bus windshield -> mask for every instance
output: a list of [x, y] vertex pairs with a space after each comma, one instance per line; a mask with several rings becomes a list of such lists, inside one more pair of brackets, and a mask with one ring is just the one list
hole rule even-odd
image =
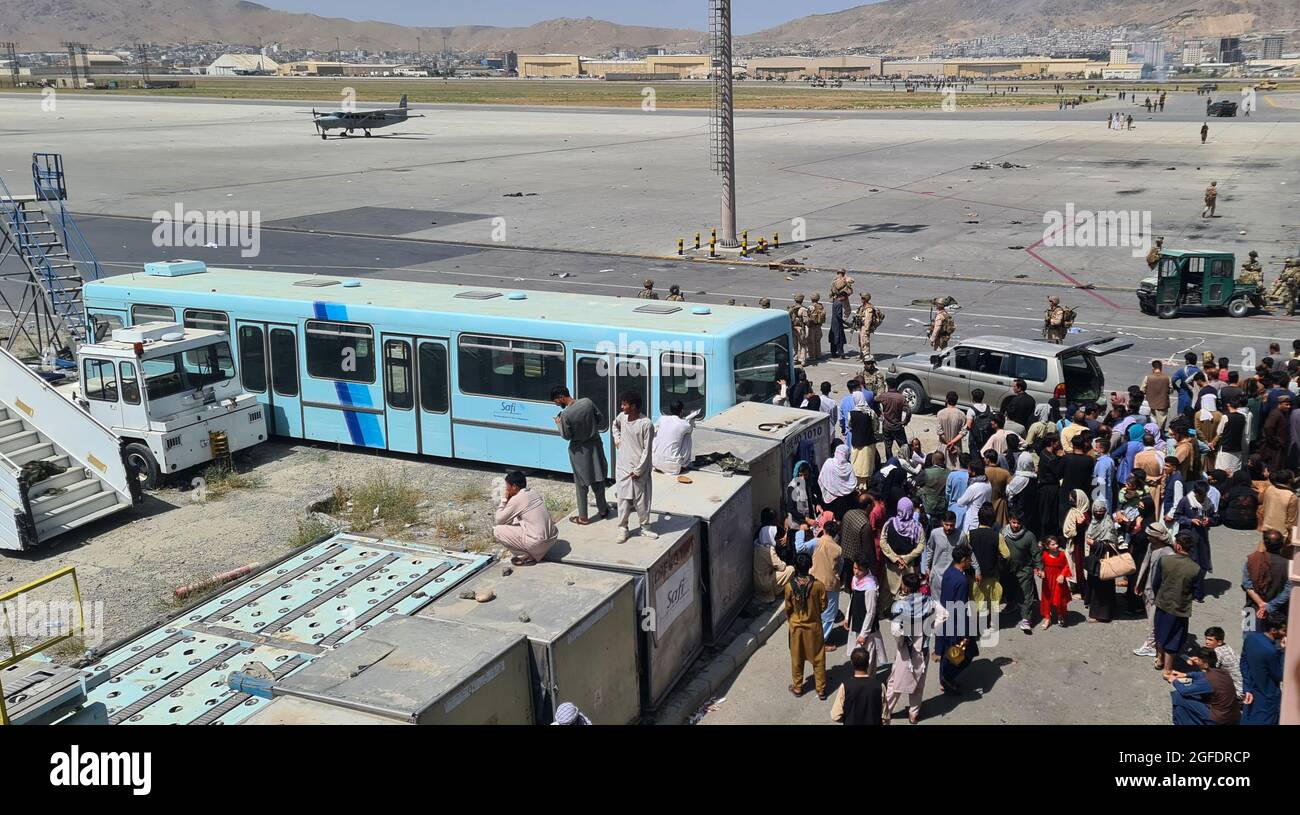
[[235, 370], [228, 342], [221, 342], [161, 357], [147, 359], [141, 362], [149, 401], [196, 390], [205, 386], [222, 383], [234, 378]]
[[734, 361], [734, 370], [736, 401], [770, 401], [778, 392], [777, 380], [789, 377], [789, 351], [786, 336], [782, 335], [738, 354]]

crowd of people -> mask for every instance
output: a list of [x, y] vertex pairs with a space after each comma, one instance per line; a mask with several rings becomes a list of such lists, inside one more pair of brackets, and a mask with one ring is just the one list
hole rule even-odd
[[[912, 417], [905, 397], [870, 370], [847, 383], [845, 396], [836, 397], [829, 382], [815, 389], [800, 372], [781, 397], [788, 405], [829, 413], [837, 436], [827, 461], [796, 463], [785, 491], [785, 515], [767, 512], [755, 544], [755, 583], [760, 599], [783, 597], [788, 619], [792, 672], [789, 693], [805, 694], [805, 664], [811, 663], [815, 693], [827, 699], [826, 657], [843, 646], [854, 671], [836, 694], [833, 717], [846, 723], [886, 724], [906, 696], [910, 722], [918, 721], [927, 675], [937, 662], [938, 682], [945, 693], [962, 694], [962, 674], [978, 655], [981, 640], [1006, 623], [1028, 634], [1079, 621], [1102, 625], [1122, 617], [1145, 620], [1146, 637], [1132, 652], [1148, 660], [1169, 684], [1175, 723], [1277, 723], [1290, 587], [1288, 538], [1300, 504], [1293, 482], [1300, 462], [1300, 412], [1290, 409], [1300, 387], [1300, 340], [1291, 360], [1274, 348], [1249, 377], [1229, 368], [1228, 359], [1190, 354], [1171, 375], [1157, 359], [1142, 382], [1100, 404], [1037, 403], [1020, 379], [1000, 405], [989, 405], [978, 388], [966, 409], [951, 392], [937, 415], [938, 441], [930, 451], [908, 430]], [[1207, 595], [1206, 576], [1214, 571], [1212, 537], [1220, 526], [1260, 532], [1260, 545], [1241, 568], [1243, 650], [1240, 659], [1225, 642], [1222, 628], [1211, 627], [1198, 644], [1190, 634], [1192, 617]]]

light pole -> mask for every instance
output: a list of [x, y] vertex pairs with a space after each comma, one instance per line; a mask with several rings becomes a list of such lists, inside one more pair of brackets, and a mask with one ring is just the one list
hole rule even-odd
[[711, 136], [712, 135], [715, 170], [721, 177], [721, 208], [719, 246], [734, 247], [739, 245], [736, 232], [735, 151], [732, 63], [731, 0], [710, 0], [710, 28], [713, 42], [712, 64], [714, 76]]

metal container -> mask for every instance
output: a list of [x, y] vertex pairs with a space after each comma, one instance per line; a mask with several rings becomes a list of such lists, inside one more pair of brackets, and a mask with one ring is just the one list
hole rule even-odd
[[700, 522], [692, 517], [674, 514], [671, 518], [655, 517], [653, 528], [660, 536], [656, 541], [633, 534], [625, 543], [616, 543], [617, 528], [613, 522], [598, 522], [580, 527], [565, 520], [559, 524], [559, 539], [546, 556], [548, 561], [622, 573], [633, 577], [636, 597], [635, 622], [637, 633], [642, 709], [648, 712], [656, 710], [702, 649], [704, 602], [701, 596]]
[[527, 637], [531, 646], [534, 705], [538, 724], [549, 724], [554, 719], [554, 709], [563, 702], [573, 703], [596, 724], [627, 724], [638, 719], [640, 708], [640, 686], [637, 659], [637, 616], [633, 579], [627, 575], [544, 561], [534, 566], [515, 567], [507, 577], [501, 568], [491, 567], [466, 584], [466, 590], [494, 592], [496, 598], [483, 604], [448, 594], [421, 610], [418, 615], [456, 623], [466, 623]]
[[530, 724], [534, 721], [527, 638], [520, 634], [421, 617], [391, 617], [277, 684], [277, 693], [414, 724]]
[[753, 522], [751, 480], [746, 476], [694, 471], [686, 474], [692, 483], [680, 483], [677, 476], [653, 472], [652, 509], [654, 513], [692, 516], [702, 521], [701, 550], [705, 607], [704, 618], [704, 634], [707, 645], [716, 643], [741, 611], [753, 592], [753, 546], [756, 530]]
[[777, 441], [781, 445], [780, 468], [782, 487], [793, 477], [793, 468], [801, 441], [809, 441], [813, 445], [816, 461], [808, 462], [816, 469], [830, 455], [833, 432], [829, 415], [821, 412], [778, 406], [757, 402], [743, 402], [702, 421], [699, 426], [722, 432]]
[[[739, 435], [705, 427], [697, 427], [692, 433], [693, 454], [697, 458], [713, 454], [730, 454], [748, 465], [753, 507], [752, 524], [756, 531], [761, 525], [761, 513], [764, 508], [771, 508], [775, 513], [780, 514], [785, 484], [789, 482], [790, 476], [782, 471], [781, 447], [780, 440]], [[715, 463], [699, 467], [698, 471], [722, 473], [724, 469]]]

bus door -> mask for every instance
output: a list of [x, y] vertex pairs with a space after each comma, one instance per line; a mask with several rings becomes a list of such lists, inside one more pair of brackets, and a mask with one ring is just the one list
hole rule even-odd
[[237, 320], [235, 332], [241, 382], [245, 390], [258, 395], [260, 400], [268, 408], [267, 423], [272, 434], [298, 438], [304, 437], [299, 374], [299, 338], [295, 325]]
[[444, 457], [452, 457], [450, 399], [448, 385], [448, 340], [384, 334], [382, 352], [387, 425], [388, 450]]
[[612, 478], [615, 469], [617, 452], [613, 445], [611, 428], [614, 417], [619, 413], [621, 395], [629, 391], [636, 391], [642, 397], [642, 413], [651, 418], [649, 360], [645, 357], [575, 351], [574, 399], [589, 397], [601, 412], [603, 421], [600, 427]]

